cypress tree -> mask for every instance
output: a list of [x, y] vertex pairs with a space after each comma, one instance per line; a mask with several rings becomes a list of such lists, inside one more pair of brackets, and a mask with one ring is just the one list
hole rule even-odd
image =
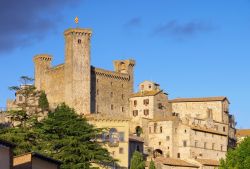
[[141, 153], [137, 151], [136, 150], [133, 154], [130, 165], [130, 169], [144, 169], [145, 167], [145, 163], [143, 159], [143, 157]]

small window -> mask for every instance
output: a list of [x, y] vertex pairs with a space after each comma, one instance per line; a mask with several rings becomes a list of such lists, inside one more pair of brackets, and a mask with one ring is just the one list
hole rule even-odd
[[224, 133], [226, 130], [225, 125], [223, 128]]
[[97, 83], [100, 81], [97, 79], [96, 82]]
[[170, 136], [166, 136], [166, 140], [169, 141], [170, 140]]
[[148, 105], [149, 103], [149, 99], [144, 99], [143, 102], [144, 105]]
[[164, 132], [163, 131], [162, 127], [160, 127], [160, 133]]
[[205, 141], [204, 143], [204, 147], [206, 150], [207, 146], [207, 143]]
[[151, 87], [153, 86], [149, 85], [149, 89], [151, 89]]
[[124, 98], [124, 94], [121, 95], [122, 101]]
[[99, 94], [99, 90], [97, 88], [96, 93], [98, 96]]
[[223, 145], [221, 145], [221, 151], [223, 151]]
[[18, 99], [21, 103], [23, 100], [23, 96], [19, 96]]
[[184, 132], [185, 133], [188, 131], [185, 129]]
[[121, 107], [121, 111], [124, 112], [124, 107]]
[[157, 131], [157, 123], [154, 123], [154, 133], [158, 132]]
[[113, 82], [110, 83], [112, 87], [113, 83]]
[[212, 143], [212, 149], [213, 151], [215, 147], [215, 143]]
[[144, 115], [147, 116], [149, 115], [149, 110], [148, 109], [144, 109]]
[[196, 139], [195, 143], [195, 147], [198, 147], [198, 141]]
[[125, 133], [123, 132], [119, 132], [119, 140], [120, 142], [124, 142], [125, 140]]
[[180, 153], [177, 153], [177, 158], [180, 158]]
[[186, 147], [187, 145], [187, 141], [185, 139], [183, 142], [183, 146]]
[[119, 154], [123, 154], [124, 152], [124, 150], [121, 146], [119, 149]]
[[159, 142], [159, 145], [161, 145], [161, 142]]
[[134, 104], [133, 102], [134, 106], [137, 106], [137, 100], [134, 100]]
[[122, 86], [121, 84], [122, 88], [124, 87], [123, 83]]
[[114, 108], [113, 104], [111, 104], [111, 110], [115, 109]]
[[81, 44], [81, 39], [78, 39], [78, 44]]
[[110, 97], [113, 97], [113, 92], [111, 92], [110, 95]]
[[162, 103], [158, 103], [158, 109], [163, 109], [163, 107]]
[[134, 117], [138, 116], [138, 110], [133, 110], [133, 115]]

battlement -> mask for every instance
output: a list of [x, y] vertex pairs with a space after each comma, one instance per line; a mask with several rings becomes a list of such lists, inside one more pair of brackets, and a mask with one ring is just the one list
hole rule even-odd
[[34, 56], [33, 60], [34, 62], [41, 61], [52, 61], [53, 57], [51, 55], [47, 54], [40, 54], [35, 56]]
[[80, 28], [69, 28], [71, 29], [67, 29], [64, 33], [65, 36], [70, 34], [74, 34], [85, 35], [83, 34], [91, 36], [92, 32], [92, 31], [93, 30], [89, 29], [84, 28], [86, 29]]

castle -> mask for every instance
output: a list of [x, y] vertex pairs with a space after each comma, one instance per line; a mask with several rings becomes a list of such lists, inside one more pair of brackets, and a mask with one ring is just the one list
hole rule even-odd
[[[139, 91], [134, 93], [134, 72], [135, 60], [118, 60], [114, 61], [114, 71], [105, 70], [90, 65], [90, 42], [92, 31], [88, 29], [75, 28], [64, 31], [65, 43], [65, 63], [54, 67], [51, 66], [52, 56], [45, 54], [41, 54], [34, 57], [35, 71], [35, 86], [39, 91], [44, 90], [47, 96], [52, 110], [59, 104], [63, 102], [75, 109], [78, 114], [85, 115], [90, 123], [99, 127], [110, 128], [110, 132], [105, 134], [103, 141], [107, 141], [107, 138], [114, 137], [117, 142], [106, 147], [113, 156], [120, 160], [120, 165], [125, 168], [129, 168], [129, 162], [133, 151], [137, 150], [147, 155], [147, 159], [154, 159], [157, 164], [157, 168], [185, 168], [189, 169], [194, 168], [218, 168], [220, 158], [224, 158], [228, 148], [234, 147], [236, 142], [235, 137], [235, 123], [234, 116], [230, 114], [229, 107], [230, 101], [225, 97], [182, 98], [168, 100], [168, 94], [161, 89], [159, 84], [146, 80], [139, 85]], [[16, 100], [9, 104], [9, 110], [18, 100], [18, 95]]]
[[90, 42], [92, 31], [89, 29], [83, 29], [77, 28], [75, 29], [69, 29], [64, 32], [65, 40], [65, 63], [54, 67], [51, 67], [52, 56], [45, 54], [34, 56], [35, 70], [35, 87], [39, 90], [44, 90], [46, 93], [50, 104], [52, 108], [63, 102], [72, 107], [80, 114], [103, 113], [111, 113], [113, 112], [121, 114], [128, 114], [128, 99], [133, 91], [134, 73], [133, 68], [135, 65], [135, 60], [120, 60], [114, 61], [115, 71], [110, 71], [94, 67], [90, 65]]

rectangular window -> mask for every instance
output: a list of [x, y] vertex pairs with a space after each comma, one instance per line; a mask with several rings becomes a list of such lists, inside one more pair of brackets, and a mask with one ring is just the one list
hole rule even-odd
[[223, 145], [221, 145], [221, 151], [223, 151]]
[[198, 141], [196, 139], [195, 143], [195, 147], [198, 147]]
[[135, 101], [133, 102], [134, 106], [137, 106], [137, 100], [133, 100]]
[[166, 136], [166, 140], [169, 141], [170, 140], [170, 136]]
[[125, 133], [123, 132], [119, 132], [119, 140], [120, 142], [124, 142], [125, 140]]
[[162, 109], [163, 107], [162, 103], [158, 103], [158, 109]]
[[227, 131], [226, 130], [225, 125], [223, 128], [223, 132]]
[[112, 111], [114, 107], [112, 103], [111, 105], [111, 109]]
[[19, 96], [19, 101], [22, 102], [23, 100], [23, 96]]
[[138, 116], [138, 110], [133, 110], [133, 114], [134, 118], [136, 116]]
[[144, 105], [148, 105], [149, 103], [149, 99], [144, 99], [143, 102]]
[[144, 109], [144, 115], [147, 116], [149, 115], [149, 110], [148, 109]]
[[97, 88], [96, 93], [98, 96], [99, 94], [99, 90]]
[[186, 147], [187, 145], [187, 141], [185, 139], [183, 142], [183, 146]]
[[180, 153], [178, 153], [177, 156], [177, 158], [180, 158]]
[[215, 143], [212, 143], [212, 149], [213, 151], [215, 147]]
[[119, 149], [119, 154], [123, 154], [124, 152], [124, 150], [121, 146]]
[[154, 133], [158, 132], [157, 131], [157, 123], [154, 123]]

